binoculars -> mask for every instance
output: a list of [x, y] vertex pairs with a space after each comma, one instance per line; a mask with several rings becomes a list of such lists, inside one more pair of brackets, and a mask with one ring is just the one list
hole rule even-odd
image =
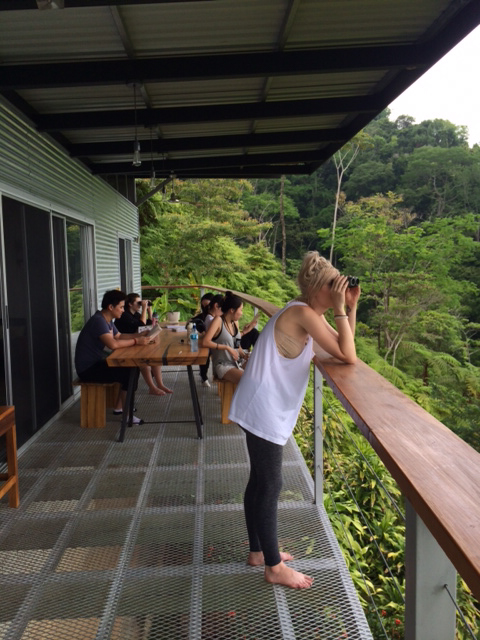
[[147, 304], [148, 307], [152, 307], [153, 305], [154, 304], [150, 301], [148, 301]]
[[348, 284], [348, 288], [350, 288], [357, 287], [359, 284], [359, 278], [354, 276], [347, 276]]

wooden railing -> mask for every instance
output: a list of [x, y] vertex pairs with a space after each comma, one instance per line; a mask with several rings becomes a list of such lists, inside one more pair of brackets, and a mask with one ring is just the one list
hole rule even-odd
[[[445, 555], [467, 584], [476, 598], [480, 601], [480, 455], [450, 430], [363, 362], [359, 361], [354, 365], [345, 365], [330, 357], [317, 346], [314, 362], [318, 370], [375, 451], [399, 486], [407, 501], [406, 566], [406, 639], [411, 640], [453, 640], [455, 633], [455, 612], [443, 587], [449, 582], [450, 591], [455, 592], [455, 575]], [[234, 291], [243, 301], [252, 305], [270, 317], [278, 310], [277, 306], [259, 298]], [[208, 285], [195, 285], [203, 290], [226, 291], [221, 288]], [[321, 460], [315, 460], [315, 469], [321, 468]], [[321, 417], [316, 416], [315, 424], [321, 424]]]

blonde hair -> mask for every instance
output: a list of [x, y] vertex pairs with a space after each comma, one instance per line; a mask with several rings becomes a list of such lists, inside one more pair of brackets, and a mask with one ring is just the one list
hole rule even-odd
[[313, 295], [325, 284], [331, 282], [340, 272], [332, 265], [330, 261], [319, 255], [318, 251], [310, 251], [304, 257], [303, 262], [297, 277], [298, 284], [301, 292], [299, 299], [305, 302], [309, 303]]

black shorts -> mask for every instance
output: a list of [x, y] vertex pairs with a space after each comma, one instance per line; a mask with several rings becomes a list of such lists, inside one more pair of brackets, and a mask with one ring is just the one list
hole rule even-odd
[[132, 368], [130, 367], [110, 367], [105, 360], [101, 360], [83, 372], [78, 374], [79, 380], [86, 382], [117, 382], [121, 384], [122, 390], [127, 391], [129, 379]]

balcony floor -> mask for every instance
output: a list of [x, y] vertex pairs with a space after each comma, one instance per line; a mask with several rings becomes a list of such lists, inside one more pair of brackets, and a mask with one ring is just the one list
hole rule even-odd
[[[294, 567], [315, 577], [314, 587], [306, 591], [295, 591], [264, 583], [261, 568], [246, 567], [247, 542], [241, 499], [249, 470], [244, 435], [236, 425], [220, 425], [220, 402], [215, 388], [198, 388], [205, 423], [204, 440], [197, 440], [194, 422], [144, 424], [127, 431], [125, 443], [116, 443], [120, 421], [109, 413], [106, 429], [80, 429], [78, 401], [62, 417], [38, 435], [19, 459], [21, 508], [9, 509], [5, 498], [0, 501], [0, 640], [107, 640], [190, 640], [368, 639], [372, 638], [325, 512], [312, 504], [313, 483], [293, 439], [286, 445], [284, 457], [284, 484], [279, 512], [279, 536], [283, 549], [295, 555]], [[190, 420], [192, 411], [185, 370], [165, 368], [164, 381], [174, 389], [173, 396], [150, 397], [141, 383], [137, 396], [138, 415], [147, 420]]]

